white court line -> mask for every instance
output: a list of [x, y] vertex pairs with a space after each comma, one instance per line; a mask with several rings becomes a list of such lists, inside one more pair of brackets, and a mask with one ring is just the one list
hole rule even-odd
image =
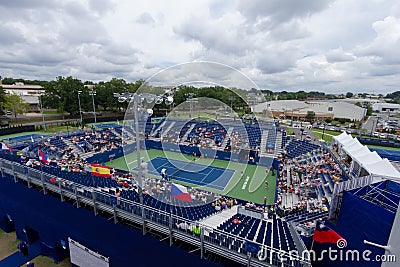
[[[130, 165], [133, 163], [137, 162], [137, 160], [135, 160], [127, 164]], [[145, 158], [143, 157], [141, 157], [141, 160]]]

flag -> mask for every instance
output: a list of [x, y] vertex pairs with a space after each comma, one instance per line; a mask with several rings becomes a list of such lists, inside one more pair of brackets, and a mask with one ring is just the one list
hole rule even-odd
[[172, 198], [178, 199], [179, 200], [183, 202], [192, 202], [192, 199], [190, 195], [187, 190], [187, 188], [181, 185], [173, 183], [171, 183], [171, 190]]
[[38, 150], [38, 156], [40, 161], [41, 159], [42, 163], [49, 164], [49, 161], [47, 156], [40, 150]]
[[313, 241], [320, 243], [329, 243], [336, 244], [340, 240], [346, 240], [336, 232], [323, 224], [322, 222], [318, 221], [314, 232]]
[[10, 147], [6, 144], [2, 142], [1, 143], [1, 149], [4, 150], [10, 150], [11, 152], [12, 148]]
[[92, 169], [92, 175], [95, 176], [107, 177], [111, 177], [111, 172], [110, 167], [106, 166], [103, 166], [99, 164], [93, 164], [91, 165]]

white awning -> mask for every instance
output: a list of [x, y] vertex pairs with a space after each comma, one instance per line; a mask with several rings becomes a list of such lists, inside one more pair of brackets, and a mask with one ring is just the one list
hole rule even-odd
[[345, 132], [342, 132], [341, 134], [337, 136], [333, 136], [333, 140], [335, 140], [338, 144], [343, 145], [346, 143], [347, 143], [354, 139], [353, 138]]
[[357, 138], [353, 138], [352, 141], [345, 144], [342, 149], [350, 156], [351, 156], [351, 153], [358, 150], [362, 148], [363, 146], [358, 140]]
[[359, 165], [363, 166], [374, 163], [379, 162], [383, 159], [378, 155], [379, 154], [375, 151], [362, 155], [356, 156], [353, 160], [357, 162], [358, 162]]
[[376, 175], [400, 178], [400, 172], [390, 163], [388, 159], [385, 158], [378, 162], [372, 163], [362, 167], [366, 170], [371, 174]]
[[365, 146], [360, 147], [360, 148], [349, 151], [348, 152], [349, 156], [350, 156], [354, 159], [361, 156], [366, 155], [367, 155], [372, 152], [368, 149], [368, 147], [364, 145]]

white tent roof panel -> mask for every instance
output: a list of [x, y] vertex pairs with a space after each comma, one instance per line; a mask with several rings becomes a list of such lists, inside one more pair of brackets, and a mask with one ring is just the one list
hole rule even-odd
[[400, 172], [390, 163], [388, 159], [385, 158], [379, 162], [372, 163], [365, 166], [363, 167], [371, 174], [380, 175], [384, 176], [395, 177], [400, 178]]

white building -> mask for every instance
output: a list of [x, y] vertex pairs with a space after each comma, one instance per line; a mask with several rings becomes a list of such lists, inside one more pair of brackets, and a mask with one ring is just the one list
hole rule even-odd
[[40, 111], [39, 102], [39, 97], [45, 92], [42, 86], [38, 85], [27, 85], [21, 82], [19, 82], [12, 85], [0, 84], [4, 91], [8, 94], [12, 93], [20, 95], [25, 102], [29, 104], [28, 112], [36, 112]]
[[255, 106], [255, 112], [258, 113], [265, 112], [265, 110], [270, 111], [274, 117], [279, 117], [284, 115], [287, 118], [291, 118], [295, 120], [301, 120], [306, 118], [309, 112], [314, 112], [315, 116], [315, 119], [338, 118], [343, 118], [351, 120], [361, 121], [366, 111], [366, 109], [360, 107], [350, 103], [341, 101], [307, 101], [309, 102], [294, 100], [277, 100], [262, 103]]
[[398, 113], [400, 110], [400, 104], [390, 103], [383, 102], [379, 102], [372, 105], [373, 110], [379, 112], [394, 112]]

